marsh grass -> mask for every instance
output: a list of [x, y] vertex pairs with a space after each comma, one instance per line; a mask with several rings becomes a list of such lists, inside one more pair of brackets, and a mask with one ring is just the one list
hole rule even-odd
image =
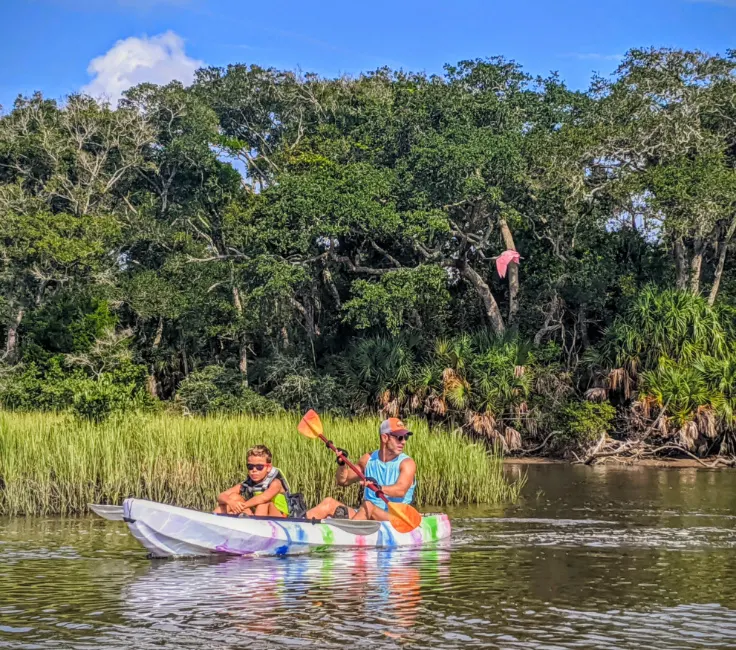
[[[337, 489], [334, 485], [334, 459], [321, 442], [304, 439], [296, 431], [297, 415], [186, 418], [167, 415], [134, 415], [98, 424], [85, 422], [64, 414], [0, 412], [0, 514], [17, 515], [75, 514], [87, 511], [87, 503], [121, 503], [124, 498], [132, 496], [204, 510], [212, 508], [217, 494], [245, 478], [246, 449], [255, 444], [266, 444], [274, 453], [274, 464], [283, 470], [294, 491], [302, 492], [310, 506], [329, 494], [353, 504], [358, 499], [358, 488]], [[496, 503], [515, 500], [522, 485], [505, 480], [501, 457], [489, 453], [485, 447], [459, 435], [439, 430], [428, 431], [426, 422], [411, 421], [414, 435], [406, 450], [418, 462], [417, 504], [438, 506], [474, 503]], [[324, 419], [326, 435], [339, 446], [349, 450], [352, 460], [377, 447], [378, 419]]]

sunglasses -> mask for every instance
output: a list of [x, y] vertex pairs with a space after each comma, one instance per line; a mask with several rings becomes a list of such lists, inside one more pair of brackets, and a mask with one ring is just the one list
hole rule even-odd
[[407, 442], [412, 433], [408, 433], [404, 435], [389, 434], [390, 436], [394, 438], [399, 442]]
[[247, 468], [249, 471], [254, 469], [258, 471], [259, 471], [263, 470], [266, 465], [264, 464], [249, 464], [251, 463], [247, 464]]

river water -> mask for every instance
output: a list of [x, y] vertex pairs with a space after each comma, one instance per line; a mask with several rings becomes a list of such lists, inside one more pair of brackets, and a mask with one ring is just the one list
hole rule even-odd
[[234, 648], [238, 647], [399, 648], [679, 648], [736, 648], [736, 472], [683, 470], [598, 468], [545, 465], [507, 468], [510, 473], [529, 472], [521, 503], [502, 508], [475, 507], [449, 510], [454, 526], [452, 541], [439, 547], [399, 552], [360, 550], [299, 557], [204, 560], [149, 560], [123, 524], [92, 518], [0, 519], [0, 648]]

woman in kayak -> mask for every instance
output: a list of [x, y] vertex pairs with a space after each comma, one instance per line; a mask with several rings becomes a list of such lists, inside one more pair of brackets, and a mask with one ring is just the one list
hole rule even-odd
[[[356, 463], [368, 478], [363, 484], [371, 483], [388, 497], [391, 502], [411, 504], [416, 485], [416, 464], [403, 450], [412, 434], [399, 418], [390, 418], [383, 421], [379, 427], [380, 441], [380, 448], [372, 453], [366, 453]], [[378, 497], [373, 489], [366, 488], [364, 492], [364, 500], [357, 510], [347, 507], [330, 496], [306, 513], [307, 518], [323, 519], [329, 517], [384, 521], [390, 520], [386, 504]], [[336, 482], [338, 486], [346, 486], [362, 480], [343, 462], [348, 453], [340, 448], [337, 460]]]
[[242, 482], [223, 492], [219, 495], [217, 500], [218, 504], [214, 511], [215, 514], [250, 515], [280, 517], [287, 517], [289, 513], [288, 497], [289, 493], [288, 485], [280, 470], [272, 466], [272, 455], [269, 449], [263, 445], [257, 445], [247, 451], [247, 460], [248, 478]]

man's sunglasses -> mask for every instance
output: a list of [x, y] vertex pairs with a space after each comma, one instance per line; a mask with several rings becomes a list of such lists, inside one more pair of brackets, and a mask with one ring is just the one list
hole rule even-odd
[[255, 470], [259, 471], [263, 470], [266, 465], [262, 464], [252, 464], [248, 463], [247, 466], [248, 471], [256, 469]]
[[408, 433], [404, 435], [394, 434], [393, 433], [389, 434], [390, 436], [394, 438], [399, 442], [407, 442], [409, 438], [412, 434], [411, 432]]

